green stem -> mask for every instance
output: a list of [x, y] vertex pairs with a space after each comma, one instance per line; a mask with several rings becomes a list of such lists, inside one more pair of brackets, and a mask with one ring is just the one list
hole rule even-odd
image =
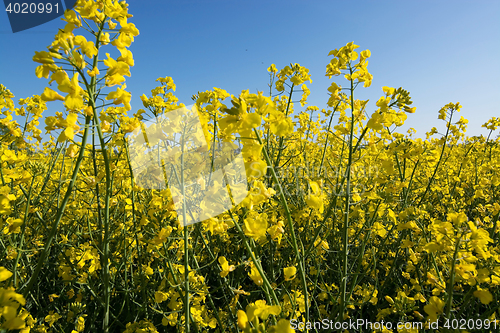
[[27, 198], [24, 217], [23, 225], [22, 229], [21, 238], [18, 245], [17, 254], [14, 267], [13, 278], [14, 287], [18, 286], [17, 285], [17, 268], [21, 253], [21, 250], [23, 245], [25, 233], [28, 221], [28, 216], [32, 191], [33, 187], [36, 176], [34, 173], [32, 180]]
[[[278, 154], [276, 160], [274, 164], [269, 164], [268, 162], [268, 165], [273, 167], [279, 168], [280, 158], [281, 160], [281, 154], [283, 150], [283, 147], [284, 137], [282, 136], [281, 135], [278, 150]], [[285, 114], [285, 116], [288, 116], [290, 106], [293, 92], [294, 85], [292, 82], [292, 84], [288, 98], [287, 107]], [[261, 142], [260, 142], [261, 144], [263, 143]]]
[[[299, 250], [298, 245], [297, 239], [293, 225], [290, 210], [287, 203], [281, 183], [278, 178], [275, 171], [275, 167], [272, 165], [266, 149], [264, 147], [263, 151], [265, 159], [267, 163], [270, 168], [269, 169], [273, 178], [274, 182], [278, 185], [281, 201], [287, 217], [287, 221], [288, 227], [290, 231], [292, 239], [292, 243], [298, 264], [299, 268], [304, 296], [305, 302], [305, 314], [306, 322], [309, 322], [309, 298], [303, 258]], [[260, 144], [263, 145], [262, 141], [257, 130], [253, 129]], [[303, 254], [305, 249], [302, 249]]]
[[277, 306], [280, 304], [278, 299], [267, 277], [264, 272], [260, 263], [257, 259], [249, 244], [241, 227], [232, 214], [230, 210], [228, 212], [232, 219], [234, 224], [238, 231], [247, 251], [258, 271], [263, 280], [263, 283], [267, 289], [271, 294], [271, 296]]
[[453, 300], [453, 291], [455, 276], [455, 272], [456, 262], [460, 246], [463, 233], [462, 234], [456, 243], [450, 275], [450, 280], [448, 285], [447, 288], [448, 295], [446, 307], [446, 318], [450, 318], [450, 316]]
[[55, 218], [49, 233], [44, 247], [40, 255], [38, 262], [32, 275], [29, 280], [28, 284], [24, 288], [20, 288], [25, 299], [31, 291], [35, 282], [38, 278], [39, 273], [44, 265], [52, 243], [57, 231], [58, 226], [63, 216], [67, 204], [71, 196], [81, 164], [83, 160], [91, 117], [87, 116], [86, 119], [84, 132], [82, 140], [82, 145], [75, 165], [73, 171], [71, 179]]
[[432, 183], [436, 175], [440, 165], [443, 156], [447, 141], [450, 129], [452, 117], [453, 116], [453, 112], [452, 110], [450, 117], [449, 124], [448, 122], [447, 130], [445, 135], [442, 149], [440, 155], [440, 157], [434, 171], [432, 176], [428, 183], [426, 188], [424, 192], [417, 205], [417, 207], [420, 207], [426, 195], [429, 190]]
[[[351, 78], [350, 96], [351, 118], [351, 125], [349, 139], [349, 149], [348, 162], [346, 168], [346, 188], [345, 195], [344, 218], [344, 222], [342, 232], [342, 247], [343, 263], [342, 270], [341, 293], [341, 302], [339, 314], [339, 320], [343, 320], [345, 309], [346, 309], [348, 300], [346, 299], [347, 291], [348, 267], [349, 241], [349, 218], [350, 202], [351, 180], [351, 171], [353, 152], [353, 137], [355, 121], [354, 116], [354, 96], [353, 98], [354, 88], [353, 81]], [[353, 69], [349, 67], [351, 76], [353, 73]]]

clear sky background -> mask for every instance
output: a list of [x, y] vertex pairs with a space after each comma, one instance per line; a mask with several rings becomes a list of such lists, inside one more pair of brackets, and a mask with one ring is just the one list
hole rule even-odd
[[[382, 0], [360, 1], [296, 1], [190, 0], [148, 1], [130, 0], [129, 11], [134, 17], [129, 20], [141, 31], [130, 49], [134, 55], [135, 64], [126, 82], [128, 91], [132, 93], [132, 113], [143, 107], [139, 97], [144, 93], [150, 97], [150, 90], [158, 84], [155, 80], [159, 77], [171, 76], [177, 86], [176, 95], [183, 104], [190, 105], [192, 94], [217, 87], [237, 96], [244, 88], [252, 92], [263, 91], [268, 94], [269, 75], [266, 70], [272, 62], [280, 69], [293, 62], [309, 68], [313, 83], [308, 85], [311, 91], [307, 104], [325, 108], [328, 97], [327, 89], [332, 80], [345, 87], [348, 82], [342, 77], [326, 78], [325, 73], [329, 51], [352, 41], [361, 46], [358, 50], [370, 49], [372, 56], [367, 67], [374, 77], [371, 88], [357, 88], [355, 98], [370, 99], [368, 111], [376, 110], [375, 102], [382, 94], [382, 86], [401, 87], [409, 91], [417, 111], [410, 115], [401, 132], [413, 126], [421, 138], [434, 126], [443, 131], [445, 123], [437, 119], [439, 108], [450, 102], [459, 102], [464, 106], [456, 119], [462, 116], [469, 120], [467, 136], [489, 133], [480, 126], [493, 116], [500, 117], [500, 0], [485, 1], [390, 1]], [[26, 31], [12, 34], [6, 12], [0, 12], [0, 80], [18, 99], [41, 93], [49, 81], [35, 76], [36, 63], [31, 60], [35, 51], [46, 50], [58, 28], [63, 28], [65, 23], [58, 19]], [[62, 104], [51, 102], [47, 116], [63, 109]], [[296, 109], [301, 109], [297, 102]]]

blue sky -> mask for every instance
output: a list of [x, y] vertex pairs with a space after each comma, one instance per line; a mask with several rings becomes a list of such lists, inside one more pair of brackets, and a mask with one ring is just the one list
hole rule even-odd
[[[127, 90], [132, 93], [132, 112], [143, 107], [139, 97], [144, 93], [150, 97], [150, 90], [156, 86], [155, 78], [172, 76], [177, 86], [176, 95], [182, 103], [191, 104], [191, 95], [218, 86], [237, 96], [243, 89], [268, 92], [269, 75], [266, 69], [273, 62], [279, 69], [291, 63], [297, 63], [309, 68], [313, 83], [307, 86], [312, 90], [307, 104], [325, 108], [328, 97], [327, 89], [331, 82], [325, 75], [329, 51], [353, 41], [362, 49], [369, 49], [372, 55], [368, 67], [374, 78], [371, 88], [357, 88], [355, 98], [370, 99], [368, 111], [374, 111], [376, 101], [382, 94], [381, 86], [402, 87], [409, 91], [417, 111], [409, 116], [406, 124], [401, 131], [414, 126], [418, 137], [425, 137], [425, 132], [435, 126], [442, 131], [445, 124], [437, 119], [439, 108], [450, 102], [460, 102], [463, 107], [456, 120], [461, 116], [469, 120], [467, 135], [488, 134], [481, 125], [493, 116], [500, 117], [500, 109], [498, 105], [500, 68], [500, 1], [355, 1], [289, 1], [196, 0], [145, 1], [131, 0], [128, 12], [135, 16], [129, 20], [141, 31], [130, 48], [134, 55], [135, 64], [127, 81]], [[32, 60], [35, 51], [46, 50], [58, 28], [62, 28], [65, 23], [58, 19], [26, 31], [12, 34], [6, 12], [0, 13], [0, 82], [12, 91], [17, 99], [41, 93], [49, 81], [35, 77], [36, 64]], [[48, 116], [62, 110], [62, 105], [53, 102], [49, 106]], [[341, 77], [331, 78], [345, 87], [348, 82]]]

